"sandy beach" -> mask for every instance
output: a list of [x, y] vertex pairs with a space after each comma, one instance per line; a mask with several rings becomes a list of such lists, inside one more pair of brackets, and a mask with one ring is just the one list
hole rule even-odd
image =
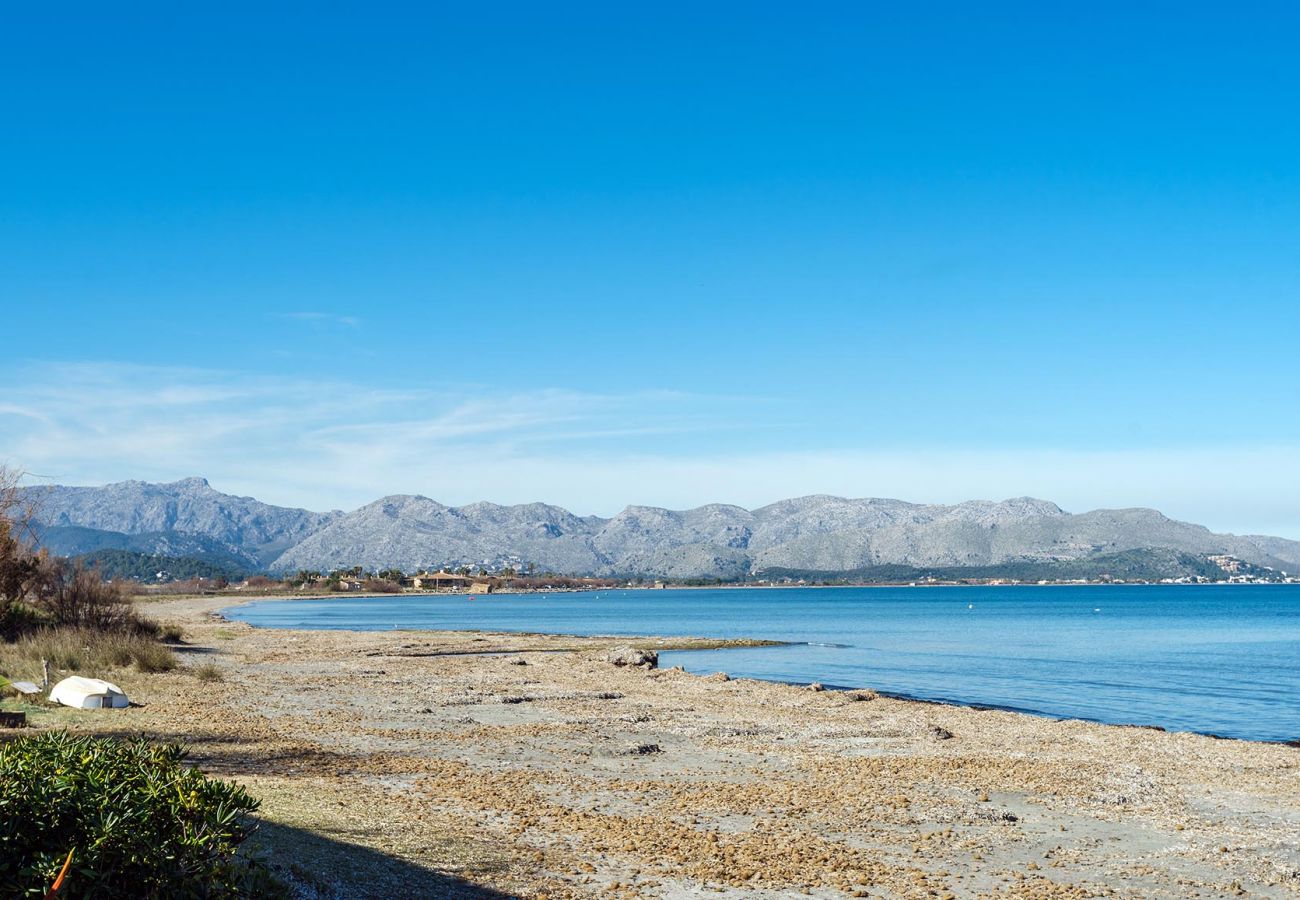
[[[877, 698], [868, 689], [850, 693], [613, 665], [603, 658], [611, 646], [669, 647], [668, 641], [434, 632], [271, 631], [220, 619], [229, 597], [148, 603], [148, 615], [186, 628], [183, 670], [121, 679], [138, 706], [124, 711], [59, 712], [38, 723], [183, 741], [203, 770], [244, 783], [263, 802], [258, 849], [306, 897], [522, 896], [527, 897], [1141, 897], [1300, 896], [1300, 748]], [[221, 680], [201, 681], [193, 670], [207, 663], [219, 668]]]

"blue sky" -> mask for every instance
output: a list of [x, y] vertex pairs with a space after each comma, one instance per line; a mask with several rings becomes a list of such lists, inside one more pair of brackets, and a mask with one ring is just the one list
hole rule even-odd
[[422, 493], [448, 502], [549, 500], [585, 513], [610, 513], [631, 502], [684, 506], [717, 500], [753, 505], [812, 491], [938, 501], [1036, 494], [1073, 509], [1144, 504], [1221, 529], [1300, 535], [1297, 326], [1300, 318], [1300, 11], [1292, 4], [1091, 4], [1065, 10], [1038, 4], [467, 4], [439, 9], [417, 4], [139, 4], [8, 11], [0, 37], [0, 285], [9, 340], [0, 371], [0, 459], [63, 484], [207, 475], [218, 488], [315, 508], [351, 507], [388, 492]]

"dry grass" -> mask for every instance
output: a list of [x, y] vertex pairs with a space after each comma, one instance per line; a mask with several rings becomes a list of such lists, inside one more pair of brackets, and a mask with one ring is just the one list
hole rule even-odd
[[0, 644], [0, 670], [12, 677], [20, 676], [40, 679], [42, 659], [48, 661], [52, 670], [90, 674], [125, 669], [133, 665], [140, 671], [150, 673], [169, 671], [177, 667], [178, 661], [173, 651], [150, 636], [131, 632], [98, 631], [93, 629], [42, 629], [11, 644]]
[[212, 663], [205, 663], [189, 670], [200, 682], [210, 683], [219, 682], [224, 681], [224, 674], [222, 668]]
[[182, 627], [174, 623], [166, 623], [158, 625], [158, 636], [161, 641], [171, 644], [182, 643], [185, 637], [185, 633]]

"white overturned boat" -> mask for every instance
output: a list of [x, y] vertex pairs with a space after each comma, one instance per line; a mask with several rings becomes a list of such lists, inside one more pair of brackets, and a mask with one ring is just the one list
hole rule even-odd
[[50, 701], [74, 708], [126, 708], [130, 703], [125, 693], [117, 686], [106, 681], [78, 676], [71, 676], [57, 683], [51, 691], [49, 697]]

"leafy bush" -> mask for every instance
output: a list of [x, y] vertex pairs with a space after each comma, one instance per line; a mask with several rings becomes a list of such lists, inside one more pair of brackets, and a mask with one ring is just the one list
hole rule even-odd
[[46, 621], [39, 612], [21, 601], [11, 601], [0, 599], [0, 641], [10, 640], [39, 628]]
[[72, 865], [59, 897], [132, 898], [188, 897], [219, 898], [261, 895], [266, 875], [235, 854], [249, 832], [246, 818], [259, 804], [238, 785], [209, 779], [196, 769], [183, 765], [185, 751], [176, 744], [151, 745], [143, 740], [126, 741], [54, 732], [0, 744], [0, 895], [8, 897], [42, 897], [73, 850]]
[[10, 476], [4, 467], [0, 465], [0, 640], [10, 639], [38, 625], [41, 620], [41, 614], [26, 602], [28, 584], [33, 581], [41, 562], [18, 537], [22, 530], [21, 524], [12, 518], [12, 508], [15, 503], [16, 478]]

